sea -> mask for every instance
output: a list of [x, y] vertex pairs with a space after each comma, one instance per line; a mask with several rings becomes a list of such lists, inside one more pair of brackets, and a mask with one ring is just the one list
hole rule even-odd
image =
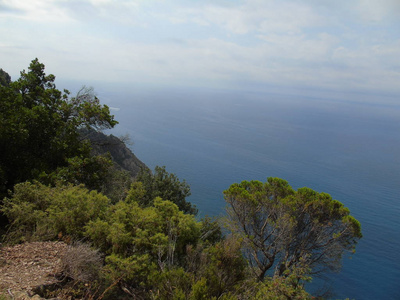
[[320, 192], [326, 192], [349, 208], [353, 216], [361, 222], [363, 237], [358, 243], [355, 254], [344, 253], [342, 271], [315, 278], [306, 288], [312, 293], [323, 292], [330, 299], [400, 299], [400, 106], [394, 97], [353, 93], [342, 97], [328, 93], [286, 92], [270, 91], [179, 88], [143, 88], [111, 90], [106, 88], [100, 89], [99, 96], [102, 102], [110, 106], [119, 124], [111, 133], [115, 135], [129, 134], [132, 142], [129, 146], [140, 160], [152, 169], [156, 166], [166, 166], [167, 171], [175, 174], [191, 186], [191, 195], [188, 199], [199, 208], [199, 216], [223, 216], [226, 206], [222, 192], [233, 183], [248, 180], [266, 181], [267, 177], [279, 177], [285, 179], [295, 189], [306, 186]]

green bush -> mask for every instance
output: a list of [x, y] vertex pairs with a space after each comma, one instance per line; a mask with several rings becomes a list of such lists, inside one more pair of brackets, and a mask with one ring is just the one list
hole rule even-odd
[[201, 224], [195, 220], [194, 216], [185, 214], [172, 202], [156, 198], [154, 201], [154, 206], [142, 208], [136, 201], [121, 201], [114, 205], [109, 207], [108, 211], [103, 220], [99, 219], [94, 220], [88, 223], [86, 227], [86, 234], [93, 242], [95, 246], [109, 254], [114, 253], [126, 257], [139, 253], [147, 253], [162, 263], [169, 264], [173, 264], [178, 257], [185, 252], [186, 245], [196, 243], [200, 236], [200, 228]]
[[83, 186], [63, 185], [59, 185], [55, 187], [50, 187], [37, 182], [32, 183], [26, 182], [15, 185], [14, 194], [9, 198], [5, 198], [1, 210], [6, 216], [10, 222], [8, 233], [6, 237], [8, 241], [15, 242], [39, 240], [49, 240], [64, 236], [70, 236], [71, 238], [78, 239], [84, 237], [84, 227], [89, 221], [94, 220], [100, 217], [103, 218], [109, 203], [109, 199], [103, 195], [95, 191], [89, 191]]
[[126, 201], [121, 201], [109, 207], [104, 219], [97, 219], [89, 222], [86, 227], [86, 234], [93, 242], [94, 246], [107, 253], [105, 270], [110, 283], [119, 280], [125, 291], [136, 294], [151, 290], [154, 284], [154, 278], [158, 278], [158, 273], [163, 274], [164, 279], [170, 270], [181, 264], [184, 259], [187, 245], [196, 244], [199, 240], [201, 223], [196, 221], [194, 216], [182, 213], [174, 203], [157, 198], [153, 201], [153, 206], [147, 207], [142, 207], [129, 196]]

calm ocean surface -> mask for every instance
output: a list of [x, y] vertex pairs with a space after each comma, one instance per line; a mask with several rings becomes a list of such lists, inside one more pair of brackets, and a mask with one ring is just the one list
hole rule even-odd
[[201, 215], [223, 215], [225, 204], [221, 192], [235, 182], [254, 179], [264, 181], [270, 176], [284, 178], [295, 188], [307, 186], [321, 192], [328, 192], [336, 199], [344, 203], [361, 223], [364, 237], [357, 246], [357, 253], [352, 257], [345, 255], [341, 272], [316, 281], [309, 287], [310, 291], [322, 286], [331, 287], [334, 294], [332, 298], [369, 299], [400, 299], [400, 106], [385, 106], [305, 97], [219, 92], [202, 93], [171, 90], [114, 95], [105, 95], [109, 106], [121, 108], [113, 112], [120, 123], [113, 133], [117, 135], [129, 133], [134, 144], [131, 147], [136, 155], [151, 168], [164, 165], [181, 179], [185, 179], [191, 186], [192, 196], [188, 199], [198, 206]]

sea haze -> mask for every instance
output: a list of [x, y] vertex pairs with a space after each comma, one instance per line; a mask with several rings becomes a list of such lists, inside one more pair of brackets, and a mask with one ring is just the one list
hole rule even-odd
[[321, 192], [326, 192], [345, 204], [362, 224], [363, 238], [357, 247], [357, 252], [351, 259], [349, 254], [344, 255], [342, 271], [338, 274], [330, 275], [311, 284], [308, 290], [315, 290], [323, 285], [332, 287], [333, 298], [368, 299], [400, 299], [400, 225], [399, 221], [400, 205], [400, 107], [395, 105], [364, 104], [361, 96], [354, 95], [354, 102], [324, 97], [284, 96], [278, 94], [165, 89], [140, 91], [125, 93], [100, 93], [109, 105], [121, 109], [113, 111], [120, 124], [112, 133], [119, 135], [129, 133], [133, 141], [132, 149], [137, 156], [151, 168], [165, 165], [168, 171], [187, 181], [191, 185], [192, 196], [188, 199], [198, 206], [201, 215], [223, 215], [225, 205], [221, 192], [235, 182], [254, 179], [264, 181], [270, 176], [284, 178], [295, 188], [307, 186]]

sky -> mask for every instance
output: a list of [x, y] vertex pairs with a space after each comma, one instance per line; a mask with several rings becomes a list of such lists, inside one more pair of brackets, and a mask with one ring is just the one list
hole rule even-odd
[[58, 79], [82, 81], [82, 85], [90, 81], [131, 84], [145, 84], [153, 86], [182, 85], [202, 87], [244, 88], [259, 87], [300, 88], [333, 91], [354, 91], [369, 94], [400, 96], [400, 0], [284, 0], [278, 1], [264, 0], [28, 0], [0, 0], [0, 66], [16, 80], [20, 71], [27, 68], [31, 60], [37, 57], [46, 67], [46, 72], [54, 74]]

